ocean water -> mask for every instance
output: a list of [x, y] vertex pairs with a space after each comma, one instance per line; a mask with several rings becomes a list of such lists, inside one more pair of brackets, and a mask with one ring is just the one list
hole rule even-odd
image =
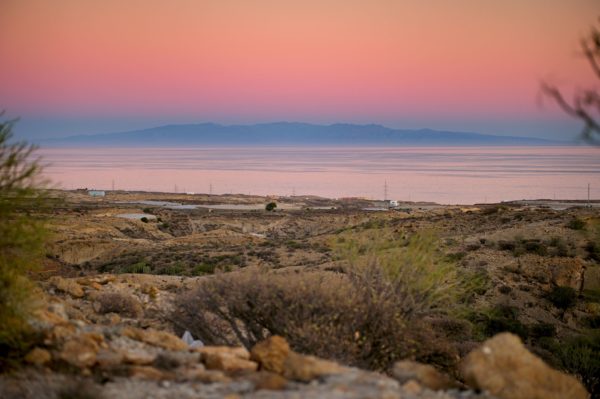
[[383, 199], [387, 184], [387, 198], [411, 201], [432, 201], [444, 204], [465, 204], [525, 199], [586, 199], [588, 182], [592, 199], [600, 199], [600, 148], [590, 147], [462, 147], [316, 148], [298, 147], [290, 148], [43, 148], [37, 151], [46, 166], [44, 172], [57, 186], [65, 189], [90, 188], [110, 190], [114, 185], [114, 189], [177, 192], [211, 193], [218, 194], [234, 193], [268, 195], [316, 195], [333, 198], [356, 197]]

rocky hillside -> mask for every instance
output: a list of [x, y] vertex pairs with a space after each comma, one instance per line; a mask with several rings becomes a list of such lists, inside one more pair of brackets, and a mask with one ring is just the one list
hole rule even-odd
[[184, 341], [175, 335], [167, 315], [172, 314], [172, 295], [194, 288], [197, 278], [191, 278], [130, 275], [100, 275], [91, 277], [75, 278], [55, 277], [43, 284], [45, 305], [31, 322], [43, 338], [25, 357], [25, 364], [15, 372], [0, 376], [0, 397], [7, 398], [308, 398], [428, 398], [434, 399], [469, 398], [586, 398], [588, 394], [575, 378], [551, 369], [525, 348], [518, 337], [507, 333], [498, 335], [483, 343], [461, 362], [462, 383], [441, 373], [431, 366], [408, 361], [397, 362], [388, 375], [357, 369], [293, 351], [284, 338], [274, 336], [255, 345], [250, 351], [242, 347], [204, 346], [200, 342]]

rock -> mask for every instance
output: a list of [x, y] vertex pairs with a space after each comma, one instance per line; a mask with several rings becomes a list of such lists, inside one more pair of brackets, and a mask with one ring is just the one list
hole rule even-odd
[[251, 359], [257, 362], [262, 370], [270, 371], [278, 374], [282, 374], [284, 369], [284, 363], [290, 352], [290, 349], [289, 345], [285, 339], [279, 336], [273, 336], [256, 344], [251, 351]]
[[308, 382], [321, 377], [329, 375], [340, 374], [347, 370], [334, 362], [328, 361], [311, 356], [298, 354], [294, 352], [290, 352], [284, 362], [282, 375], [287, 379]]
[[135, 340], [143, 342], [166, 349], [178, 351], [181, 350], [187, 350], [188, 348], [186, 343], [176, 336], [168, 332], [149, 329], [144, 330], [142, 329], [131, 327], [122, 328], [121, 334]]
[[278, 374], [266, 371], [261, 371], [245, 376], [245, 378], [253, 383], [256, 390], [283, 390], [287, 387], [288, 381], [284, 378]]
[[486, 341], [477, 349], [472, 352], [466, 357], [461, 365], [461, 372], [467, 384], [476, 389], [485, 390], [502, 399], [558, 399], [562, 398], [579, 399], [588, 399], [588, 393], [577, 379], [564, 373], [552, 369], [539, 358], [528, 351], [517, 336], [510, 333], [501, 333]]
[[436, 370], [434, 367], [416, 362], [412, 361], [401, 361], [395, 363], [392, 370], [392, 376], [402, 384], [412, 381], [416, 381], [423, 386], [433, 390], [445, 390], [459, 387], [458, 384], [453, 381], [446, 375]]
[[173, 375], [169, 373], [158, 369], [151, 366], [133, 366], [129, 368], [129, 376], [133, 378], [137, 378], [147, 380], [160, 381], [164, 380], [173, 379]]
[[216, 346], [204, 346], [206, 347], [195, 348], [194, 351], [200, 353], [203, 360], [208, 354], [226, 353], [241, 359], [250, 360], [251, 356], [247, 349], [243, 347], [238, 347]]
[[63, 346], [62, 350], [59, 352], [58, 357], [68, 363], [76, 367], [83, 368], [91, 367], [96, 363], [100, 345], [104, 341], [101, 335], [93, 333], [85, 333], [67, 341]]
[[204, 362], [207, 368], [221, 370], [227, 373], [234, 373], [248, 371], [256, 371], [258, 367], [257, 363], [253, 361], [240, 358], [228, 352], [216, 352], [214, 353], [208, 353], [203, 355]]
[[77, 334], [77, 328], [73, 325], [68, 323], [66, 324], [60, 324], [56, 325], [50, 330], [46, 332], [46, 336], [44, 342], [48, 345], [54, 345], [63, 342]]
[[116, 368], [120, 366], [123, 362], [124, 357], [121, 352], [110, 349], [100, 349], [96, 356], [96, 362], [98, 366], [102, 369], [107, 370], [111, 370]]
[[200, 353], [201, 359], [206, 365], [208, 369], [215, 369], [224, 371], [228, 373], [233, 373], [245, 371], [256, 371], [259, 365], [254, 361], [249, 360], [250, 358], [250, 354], [245, 348], [241, 347], [209, 346], [207, 347], [194, 348], [194, 351]]
[[577, 258], [554, 258], [549, 266], [552, 282], [557, 286], [567, 286], [579, 291], [581, 288], [583, 280], [585, 267], [581, 259]]
[[46, 364], [51, 361], [51, 355], [49, 351], [38, 347], [36, 347], [29, 352], [25, 357], [24, 360], [28, 363], [38, 366], [42, 366]]
[[135, 365], [148, 365], [153, 363], [156, 359], [156, 355], [154, 354], [139, 348], [134, 348], [130, 349], [124, 350], [120, 353], [122, 357], [124, 362]]
[[34, 311], [33, 316], [29, 321], [29, 323], [35, 330], [39, 331], [43, 331], [51, 329], [57, 325], [68, 324], [68, 317], [66, 316], [66, 312], [64, 312], [64, 307], [62, 307], [63, 313], [57, 313], [55, 312], [49, 307], [45, 309], [38, 309]]
[[413, 394], [418, 394], [423, 390], [420, 384], [413, 379], [412, 379], [402, 385], [402, 389], [408, 393]]
[[230, 378], [225, 375], [222, 371], [216, 370], [206, 370], [202, 364], [198, 364], [191, 367], [184, 367], [177, 369], [175, 373], [178, 379], [182, 381], [199, 381], [205, 383], [225, 382], [229, 382]]
[[584, 274], [584, 280], [583, 287], [584, 291], [600, 291], [600, 267], [597, 266], [587, 267]]
[[75, 281], [70, 279], [66, 279], [59, 276], [54, 276], [48, 281], [59, 291], [64, 292], [75, 298], [80, 298], [84, 296], [84, 292], [82, 287]]

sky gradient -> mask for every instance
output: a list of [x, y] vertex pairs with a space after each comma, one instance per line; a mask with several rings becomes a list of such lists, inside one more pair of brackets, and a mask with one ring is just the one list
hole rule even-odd
[[213, 122], [224, 123], [250, 123], [286, 120], [321, 123], [378, 123], [397, 128], [431, 128], [556, 138], [578, 133], [577, 124], [564, 117], [549, 101], [541, 109], [536, 100], [541, 79], [564, 85], [565, 89], [592, 84], [593, 78], [584, 60], [577, 54], [578, 41], [598, 19], [600, 4], [595, 0], [512, 0], [500, 1], [460, 0], [451, 1], [261, 0], [169, 0], [113, 0], [93, 1], [71, 0], [2, 0], [0, 7], [0, 106], [11, 116], [22, 116], [17, 132], [24, 137], [34, 138], [117, 131], [169, 123]]

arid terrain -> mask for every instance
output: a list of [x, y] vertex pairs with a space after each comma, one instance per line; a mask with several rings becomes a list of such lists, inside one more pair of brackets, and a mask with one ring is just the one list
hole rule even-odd
[[[463, 206], [405, 203], [389, 209], [385, 203], [358, 199], [332, 200], [313, 197], [270, 198], [232, 195], [220, 196], [108, 191], [105, 197], [92, 197], [84, 190], [55, 193], [64, 199], [47, 214], [51, 232], [43, 269], [32, 277], [40, 283], [43, 305], [36, 322], [43, 339], [12, 374], [0, 376], [0, 397], [97, 398], [158, 398], [217, 397], [296, 398], [315, 397], [356, 398], [494, 398], [587, 397], [577, 378], [594, 395], [598, 395], [600, 306], [600, 208], [597, 203], [539, 201]], [[432, 236], [426, 247], [435, 264], [444, 264], [460, 287], [460, 298], [433, 303], [418, 325], [408, 324], [407, 330], [424, 328], [430, 335], [430, 350], [415, 349], [403, 364], [394, 352], [383, 360], [372, 356], [340, 353], [328, 346], [314, 347], [311, 334], [295, 325], [297, 331], [267, 327], [279, 320], [259, 320], [258, 329], [250, 335], [252, 324], [241, 316], [232, 324], [225, 323], [234, 311], [211, 306], [202, 284], [213, 280], [225, 300], [242, 286], [218, 286], [219, 282], [253, 281], [254, 274], [282, 281], [306, 278], [330, 292], [344, 286], [349, 264], [403, 262], [386, 252], [396, 246], [411, 248], [412, 236]], [[204, 341], [205, 347], [178, 339], [187, 331]], [[196, 318], [192, 300], [201, 302], [196, 312], [212, 311], [210, 318]], [[361, 339], [365, 332], [355, 331], [356, 346], [365, 351]], [[278, 204], [273, 212], [264, 210], [270, 201]], [[310, 310], [310, 294], [305, 299]]]

